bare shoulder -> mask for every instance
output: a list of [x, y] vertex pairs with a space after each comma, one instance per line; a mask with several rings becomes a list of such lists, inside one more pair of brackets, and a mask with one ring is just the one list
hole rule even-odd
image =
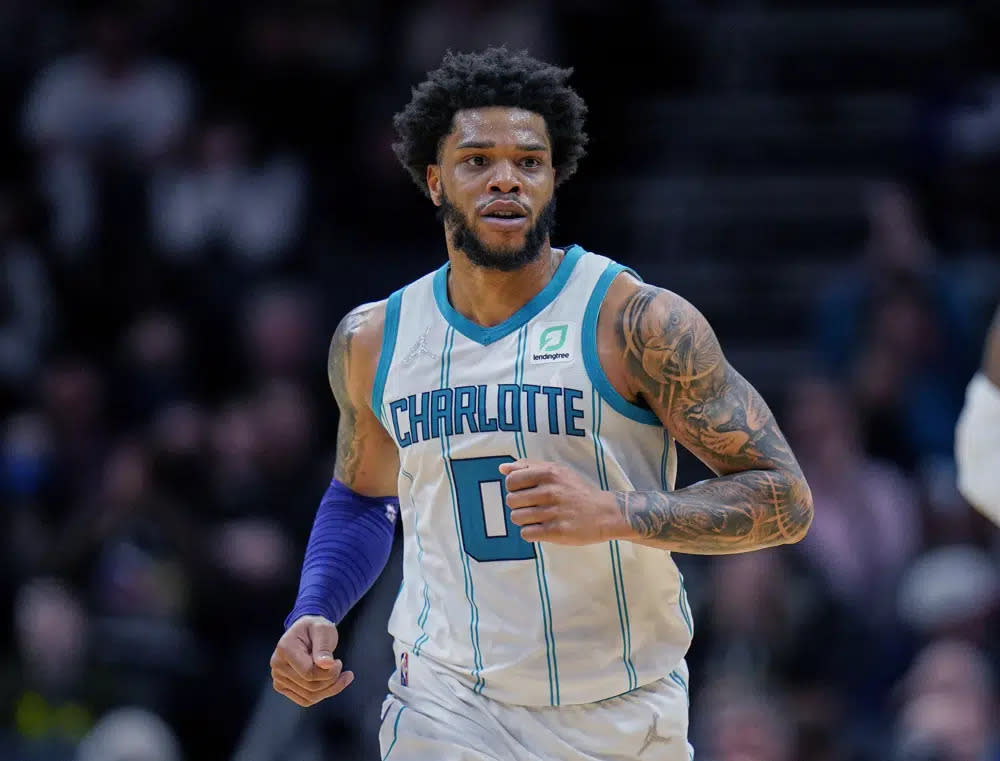
[[344, 401], [342, 394], [346, 393], [359, 402], [371, 391], [381, 348], [385, 322], [386, 300], [359, 305], [346, 314], [337, 326], [330, 343], [328, 358], [328, 375], [331, 388], [339, 401]]
[[652, 390], [658, 396], [662, 395], [668, 385], [676, 383], [688, 384], [709, 378], [726, 365], [719, 342], [707, 320], [697, 308], [681, 296], [669, 290], [644, 283], [629, 273], [623, 271], [613, 281], [602, 305], [599, 321], [599, 340], [602, 365], [613, 384], [628, 399], [646, 398], [649, 403]]
[[983, 356], [983, 361], [982, 365], [984, 373], [995, 385], [1000, 385], [1000, 306], [998, 306], [989, 331]]

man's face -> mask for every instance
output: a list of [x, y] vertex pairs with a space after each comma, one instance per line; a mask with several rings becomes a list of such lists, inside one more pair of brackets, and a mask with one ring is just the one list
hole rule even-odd
[[502, 270], [513, 270], [537, 258], [554, 224], [554, 191], [555, 173], [552, 165], [551, 144], [543, 117], [535, 113], [511, 107], [489, 107], [458, 111], [454, 117], [452, 130], [442, 143], [437, 164], [428, 167], [427, 180], [432, 199], [441, 208], [446, 230], [454, 247], [462, 251], [477, 265]]

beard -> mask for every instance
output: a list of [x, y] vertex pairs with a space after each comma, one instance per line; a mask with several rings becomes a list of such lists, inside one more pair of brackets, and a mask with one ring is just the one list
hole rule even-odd
[[525, 233], [524, 243], [520, 248], [494, 247], [486, 245], [475, 232], [462, 212], [450, 202], [446, 195], [442, 193], [442, 203], [438, 213], [439, 220], [444, 222], [449, 239], [454, 248], [463, 252], [473, 264], [484, 268], [502, 271], [514, 271], [536, 260], [555, 226], [555, 197], [543, 207], [536, 221]]

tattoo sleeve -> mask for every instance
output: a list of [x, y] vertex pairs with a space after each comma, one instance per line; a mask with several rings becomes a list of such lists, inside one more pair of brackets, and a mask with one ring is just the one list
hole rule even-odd
[[371, 392], [357, 381], [362, 369], [360, 363], [364, 362], [362, 333], [371, 327], [375, 316], [375, 309], [370, 305], [364, 305], [347, 314], [339, 324], [331, 341], [328, 358], [328, 379], [339, 408], [335, 477], [352, 488], [369, 485], [373, 477], [378, 481], [387, 480], [372, 472], [380, 460], [392, 459], [394, 448], [389, 457], [384, 457], [386, 436], [367, 404], [366, 394]]
[[627, 301], [620, 314], [616, 333], [628, 377], [640, 397], [654, 410], [674, 437], [719, 476], [673, 492], [620, 492], [614, 495], [638, 542], [675, 551], [702, 554], [738, 553], [800, 540], [805, 535], [812, 518], [812, 498], [798, 464], [767, 405], [755, 389], [726, 362], [717, 339], [704, 317], [679, 296], [654, 287], [641, 286]]

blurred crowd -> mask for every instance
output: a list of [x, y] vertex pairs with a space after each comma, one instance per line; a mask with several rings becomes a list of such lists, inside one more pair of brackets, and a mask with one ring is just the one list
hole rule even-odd
[[[295, 594], [299, 565], [316, 505], [332, 473], [336, 411], [324, 377], [327, 342], [340, 316], [357, 303], [380, 298], [439, 263], [445, 254], [433, 215], [391, 155], [391, 116], [447, 46], [475, 49], [500, 40], [578, 69], [574, 82], [591, 105], [590, 133], [614, 136], [623, 99], [694, 88], [693, 56], [670, 15], [698, 5], [690, 2], [422, 2], [253, 3], [149, 0], [126, 3], [0, 3], [0, 100], [7, 114], [0, 188], [0, 589], [5, 618], [0, 655], [0, 757], [6, 761], [166, 761], [376, 758], [375, 727], [392, 660], [385, 625], [399, 580], [399, 543], [384, 577], [343, 624], [343, 657], [360, 679], [342, 696], [306, 713], [268, 691], [268, 659]], [[974, 268], [1000, 248], [995, 167], [1000, 145], [1000, 68], [985, 60], [975, 76], [927, 97], [928, 108], [914, 128], [927, 158], [909, 178], [886, 181], [879, 166], [863, 200], [869, 230], [837, 281], [815, 283], [813, 321], [798, 336], [816, 361], [790, 371], [773, 406], [814, 491], [816, 518], [807, 540], [792, 548], [725, 558], [681, 557], [698, 629], [691, 654], [693, 743], [705, 761], [998, 761], [1000, 753], [1000, 535], [957, 494], [952, 456], [953, 429], [993, 306], [1000, 296], [994, 271]], [[580, 194], [623, 162], [614, 145], [597, 141], [573, 192]], [[600, 224], [566, 204], [559, 225], [585, 246]], [[635, 65], [660, 46], [669, 47], [669, 73]], [[632, 251], [604, 251], [627, 262]], [[680, 482], [696, 479], [688, 462]]]

